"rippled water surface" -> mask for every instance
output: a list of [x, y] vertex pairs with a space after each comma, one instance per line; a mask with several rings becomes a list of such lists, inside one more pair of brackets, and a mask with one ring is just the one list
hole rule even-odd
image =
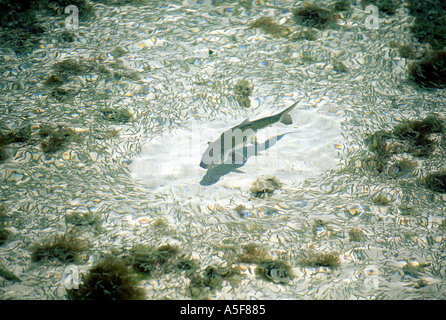
[[[198, 294], [192, 290], [194, 276], [183, 270], [158, 270], [139, 282], [148, 299], [444, 299], [446, 290], [445, 273], [445, 194], [425, 188], [420, 178], [444, 167], [445, 145], [441, 135], [436, 136], [435, 150], [422, 157], [400, 152], [380, 171], [363, 139], [378, 130], [390, 130], [405, 119], [422, 119], [430, 114], [445, 117], [445, 89], [422, 89], [407, 79], [409, 59], [399, 57], [397, 44], [414, 42], [409, 26], [413, 21], [403, 6], [393, 15], [379, 14], [379, 28], [367, 28], [364, 6], [356, 3], [335, 22], [323, 29], [310, 29], [317, 37], [310, 39], [272, 34], [249, 25], [261, 17], [270, 16], [292, 33], [303, 30], [292, 18], [293, 1], [276, 1], [178, 1], [92, 2], [93, 15], [79, 19], [79, 28], [68, 33], [64, 14], [36, 13], [46, 31], [31, 45], [20, 50], [5, 42], [0, 47], [1, 132], [16, 132], [30, 127], [29, 140], [12, 142], [1, 148], [6, 159], [0, 163], [2, 222], [10, 234], [0, 247], [0, 264], [20, 278], [20, 282], [0, 278], [0, 299], [67, 299], [63, 276], [67, 266], [76, 266], [83, 274], [106, 254], [125, 255], [126, 250], [141, 244], [157, 247], [169, 244], [178, 248], [178, 255], [196, 262], [195, 277], [207, 278], [209, 268], [233, 269], [236, 276], [224, 278], [218, 286], [204, 285]], [[209, 171], [198, 167], [207, 143], [247, 118], [252, 120], [278, 113], [298, 100], [291, 125], [276, 124], [258, 133], [257, 144], [281, 135], [274, 145], [248, 158], [242, 166], [223, 166]], [[32, 261], [33, 246], [58, 233], [71, 231], [89, 243], [75, 262]], [[244, 251], [261, 247], [267, 261], [283, 261], [288, 267], [289, 277], [272, 268], [263, 278], [261, 259], [242, 259]], [[46, 136], [43, 127], [71, 128], [57, 134], [70, 138], [51, 150], [51, 134]], [[253, 189], [257, 181], [280, 182], [273, 192]], [[336, 262], [305, 263], [306, 256], [327, 256]], [[239, 92], [242, 84], [250, 83], [249, 95]], [[72, 215], [93, 217], [78, 224]], [[393, 165], [402, 159], [413, 165], [405, 167]]]

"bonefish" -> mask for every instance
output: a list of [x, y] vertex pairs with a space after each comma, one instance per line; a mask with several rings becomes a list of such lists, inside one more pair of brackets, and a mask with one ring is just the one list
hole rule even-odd
[[292, 124], [292, 119], [289, 113], [294, 109], [298, 102], [295, 103], [280, 113], [267, 117], [252, 121], [246, 120], [234, 127], [223, 132], [217, 140], [209, 144], [201, 159], [200, 166], [205, 169], [210, 169], [220, 164], [226, 163], [226, 162], [232, 154], [232, 164], [234, 161], [238, 164], [242, 163], [245, 159], [243, 155], [237, 155], [234, 151], [246, 145], [251, 138], [253, 138], [257, 131], [270, 126], [278, 122], [288, 125]]

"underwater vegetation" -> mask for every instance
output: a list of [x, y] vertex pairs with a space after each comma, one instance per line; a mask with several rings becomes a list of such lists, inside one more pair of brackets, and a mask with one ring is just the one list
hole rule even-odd
[[428, 174], [423, 178], [421, 179], [421, 183], [431, 190], [441, 193], [446, 193], [446, 170], [442, 170], [434, 172]]
[[101, 217], [99, 214], [91, 212], [85, 213], [79, 213], [75, 212], [73, 213], [69, 213], [65, 215], [65, 222], [77, 226], [89, 226], [91, 227], [98, 232], [102, 231], [102, 226], [101, 228], [102, 221]]
[[388, 205], [392, 200], [391, 196], [385, 193], [381, 192], [377, 193], [372, 199], [372, 201], [374, 204], [381, 205]]
[[334, 269], [340, 266], [340, 261], [338, 253], [333, 253], [315, 252], [311, 251], [304, 254], [303, 256], [299, 261], [300, 266], [305, 267], [326, 267]]
[[126, 265], [126, 263], [118, 258], [111, 256], [107, 256], [101, 261], [94, 265], [88, 272], [84, 278], [78, 289], [73, 289], [67, 290], [67, 295], [70, 299], [77, 300], [141, 300], [145, 299], [145, 294], [142, 288], [138, 287], [138, 281], [132, 269]]
[[332, 7], [334, 11], [347, 11], [351, 9], [351, 4], [350, 0], [341, 0], [336, 2], [330, 7]]
[[320, 29], [324, 29], [326, 27], [335, 20], [332, 11], [321, 7], [311, 3], [304, 3], [301, 7], [295, 8], [292, 13], [294, 18], [297, 23], [307, 27], [312, 27]]
[[367, 136], [364, 141], [370, 151], [374, 153], [378, 158], [384, 162], [393, 154], [404, 153], [408, 153], [416, 157], [427, 157], [433, 153], [436, 142], [431, 136], [437, 134], [442, 134], [445, 130], [444, 119], [434, 114], [426, 117], [420, 120], [405, 120], [394, 126], [393, 130], [387, 131], [381, 130], [373, 133]]
[[252, 94], [253, 90], [253, 85], [247, 80], [239, 80], [234, 87], [234, 90], [235, 94], [245, 96], [249, 96]]
[[417, 83], [422, 87], [435, 88], [446, 88], [446, 51], [434, 51], [426, 53], [422, 60], [412, 63], [409, 67], [409, 75], [411, 79]]
[[275, 190], [282, 188], [282, 184], [276, 177], [272, 176], [267, 176], [269, 177], [259, 178], [251, 184], [250, 190], [254, 197], [263, 198], [268, 195], [269, 196], [273, 194]]
[[65, 77], [71, 75], [82, 75], [86, 74], [94, 68], [94, 65], [90, 62], [84, 59], [79, 61], [73, 58], [68, 58], [61, 61], [54, 63], [52, 67], [56, 75], [52, 75], [54, 76]]
[[3, 146], [12, 143], [21, 142], [25, 142], [29, 140], [31, 136], [31, 126], [29, 125], [25, 125], [20, 127], [15, 130], [7, 132], [1, 132], [0, 130], [0, 146]]
[[171, 263], [178, 254], [179, 250], [177, 246], [171, 245], [164, 245], [157, 248], [147, 245], [137, 245], [129, 250], [129, 252], [126, 261], [137, 271], [150, 274], [152, 272], [156, 269], [164, 267], [170, 267]]
[[271, 17], [261, 17], [256, 20], [252, 23], [250, 25], [251, 28], [259, 28], [265, 33], [272, 35], [276, 37], [285, 37], [289, 35], [292, 31], [289, 27], [284, 26], [278, 23]]
[[405, 2], [406, 7], [409, 8], [409, 14], [416, 18], [412, 26], [411, 30], [421, 43], [429, 43], [434, 50], [442, 50], [446, 45], [446, 21], [444, 18], [444, 13], [446, 9], [446, 3], [442, 0], [409, 0]]
[[6, 213], [7, 209], [7, 207], [3, 204], [1, 204], [0, 207], [0, 245], [4, 244], [8, 239], [11, 234], [11, 232], [10, 231], [5, 229], [7, 217]]
[[283, 260], [266, 260], [258, 263], [255, 271], [256, 275], [265, 280], [276, 283], [281, 284], [286, 284], [290, 282], [294, 277], [291, 266], [287, 262]]
[[256, 20], [252, 23], [250, 25], [251, 28], [257, 28], [261, 29], [264, 33], [269, 34], [276, 37], [288, 38], [295, 41], [300, 40], [311, 40], [309, 41], [317, 40], [318, 36], [318, 32], [317, 29], [311, 28], [300, 28], [295, 30], [287, 26], [279, 24], [276, 20], [271, 17], [261, 17]]
[[6, 230], [3, 224], [0, 224], [0, 245], [4, 244], [8, 239], [11, 234], [12, 233], [8, 230]]
[[136, 271], [142, 277], [152, 276], [155, 274], [164, 274], [176, 271], [180, 272], [184, 271], [187, 275], [195, 273], [199, 266], [198, 262], [189, 258], [185, 255], [181, 254], [180, 250], [177, 246], [168, 244], [157, 247], [149, 246], [151, 245], [142, 244], [133, 247], [126, 253], [124, 261]]
[[249, 244], [242, 246], [242, 252], [238, 255], [237, 260], [242, 263], [258, 263], [266, 260], [267, 258], [267, 252], [266, 248], [262, 246], [255, 243], [249, 243]]
[[234, 89], [234, 99], [243, 107], [248, 108], [251, 106], [251, 102], [249, 98], [250, 97], [253, 91], [253, 85], [247, 80], [240, 80], [235, 84]]
[[9, 144], [16, 143], [23, 143], [28, 141], [31, 137], [31, 125], [23, 125], [18, 128], [14, 130], [6, 132], [0, 131], [0, 163], [8, 159], [9, 158], [9, 154], [6, 149]]
[[403, 58], [410, 59], [418, 59], [422, 57], [422, 52], [418, 51], [414, 46], [405, 44], [406, 45], [402, 45], [398, 46], [398, 51], [399, 55]]
[[350, 229], [348, 233], [349, 237], [349, 241], [355, 242], [359, 242], [365, 239], [365, 236], [362, 230], [358, 228], [354, 227], [355, 228]]
[[401, 3], [401, 1], [397, 0], [362, 0], [362, 4], [364, 7], [368, 5], [372, 5], [376, 6], [379, 10], [379, 11], [384, 13], [388, 15], [394, 15], [399, 7]]
[[117, 108], [107, 107], [100, 110], [103, 119], [110, 121], [121, 123], [129, 122], [129, 121], [133, 120], [133, 116], [127, 109], [123, 108]]
[[79, 141], [79, 137], [74, 129], [61, 125], [54, 126], [50, 125], [40, 125], [39, 135], [43, 140], [41, 144], [42, 150], [46, 153], [52, 153], [61, 150], [65, 148], [73, 141]]
[[67, 5], [75, 5], [82, 14], [78, 15], [81, 20], [88, 19], [94, 15], [94, 10], [92, 6], [88, 1], [82, 0], [44, 0], [14, 1], [0, 0], [0, 28], [2, 32], [0, 32], [0, 43], [7, 43], [16, 53], [29, 52], [40, 43], [40, 37], [47, 32], [50, 31], [43, 27], [43, 23], [38, 19], [44, 11], [44, 16], [51, 15], [62, 16]]
[[210, 293], [222, 287], [223, 280], [227, 280], [230, 282], [237, 282], [237, 280], [240, 276], [240, 272], [235, 268], [229, 267], [225, 267], [207, 266], [201, 274], [195, 273], [189, 273], [190, 282], [188, 287], [186, 291], [188, 295], [194, 299], [206, 299]]
[[70, 232], [60, 234], [56, 234], [46, 239], [40, 243], [36, 244], [32, 247], [31, 260], [34, 262], [38, 262], [52, 260], [57, 260], [61, 262], [73, 262], [77, 260], [79, 253], [85, 251], [88, 247], [86, 241], [77, 237], [71, 230]]
[[334, 60], [333, 63], [333, 70], [340, 73], [347, 73], [348, 71], [348, 69], [346, 65], [342, 62], [338, 60]]

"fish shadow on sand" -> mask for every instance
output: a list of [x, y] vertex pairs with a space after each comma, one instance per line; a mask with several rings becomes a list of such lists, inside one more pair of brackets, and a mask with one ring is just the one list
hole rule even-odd
[[235, 153], [241, 154], [244, 156], [243, 160], [235, 161], [226, 161], [227, 163], [220, 164], [208, 170], [200, 182], [200, 185], [205, 186], [209, 186], [214, 184], [218, 182], [220, 178], [227, 174], [231, 172], [244, 173], [243, 171], [239, 170], [239, 168], [243, 167], [250, 157], [259, 155], [263, 151], [267, 150], [274, 145], [285, 135], [294, 132], [289, 132], [269, 138], [264, 142], [260, 144], [255, 144], [243, 147], [236, 150], [235, 149]]

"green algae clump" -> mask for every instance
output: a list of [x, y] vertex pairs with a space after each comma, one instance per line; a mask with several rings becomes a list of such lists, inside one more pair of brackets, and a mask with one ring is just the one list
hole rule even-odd
[[332, 11], [318, 6], [310, 3], [306, 3], [302, 6], [294, 9], [292, 13], [296, 22], [304, 26], [309, 27], [319, 28], [321, 29], [327, 27], [329, 23], [330, 23], [334, 20]]
[[63, 125], [54, 126], [48, 125], [42, 125], [39, 131], [39, 135], [43, 140], [41, 144], [42, 150], [46, 153], [53, 153], [61, 150], [66, 148], [70, 143], [76, 139], [76, 132], [74, 129], [67, 127]]
[[422, 180], [421, 178], [421, 183], [427, 187], [428, 188], [436, 192], [442, 193], [446, 193], [446, 170], [443, 170], [431, 173], [427, 174]]
[[234, 284], [230, 281], [235, 281], [240, 275], [239, 271], [235, 268], [229, 267], [225, 267], [207, 266], [202, 274], [198, 274], [194, 273], [189, 274], [190, 283], [187, 289], [187, 294], [195, 299], [203, 299], [207, 298], [209, 293], [221, 287], [224, 280], [228, 280], [231, 284]]
[[31, 126], [29, 125], [25, 125], [7, 133], [0, 132], [0, 146], [4, 146], [11, 143], [24, 142], [28, 141], [30, 139], [31, 135]]
[[339, 267], [340, 263], [339, 255], [336, 253], [310, 252], [304, 255], [300, 260], [300, 265], [303, 267], [323, 267], [334, 268], [332, 269]]
[[250, 190], [253, 195], [258, 198], [263, 198], [267, 195], [272, 195], [274, 191], [281, 188], [282, 184], [276, 177], [272, 176], [269, 176], [265, 178], [260, 178], [258, 179], [251, 185]]
[[265, 280], [276, 283], [281, 284], [288, 284], [294, 277], [291, 266], [287, 262], [283, 260], [264, 260], [266, 261], [259, 262], [255, 270], [256, 275]]
[[93, 266], [88, 272], [80, 285], [78, 289], [71, 289], [67, 291], [67, 294], [70, 299], [77, 300], [141, 300], [145, 299], [145, 294], [142, 288], [138, 287], [138, 281], [131, 269], [122, 261], [114, 257], [108, 256], [102, 261]]
[[7, 219], [8, 218], [6, 213], [7, 209], [6, 205], [2, 204], [0, 204], [0, 245], [4, 244], [8, 239], [10, 237], [11, 233], [10, 231], [5, 229], [6, 223], [5, 223]]
[[409, 77], [422, 87], [435, 88], [446, 88], [446, 51], [437, 51], [429, 53], [420, 61], [414, 63], [410, 65], [409, 70]]
[[128, 263], [136, 270], [140, 272], [149, 274], [154, 271], [158, 268], [163, 267], [169, 267], [174, 258], [178, 255], [179, 251], [178, 247], [173, 245], [164, 245], [157, 248], [147, 245], [139, 245], [132, 248], [129, 252], [127, 259]]
[[291, 29], [276, 22], [273, 18], [269, 17], [261, 17], [256, 20], [252, 23], [250, 25], [251, 28], [259, 28], [265, 33], [270, 34], [276, 37], [285, 37], [289, 35], [291, 33]]
[[121, 123], [129, 122], [129, 121], [133, 120], [133, 116], [127, 109], [123, 108], [118, 108], [106, 107], [99, 111], [103, 114], [102, 115], [103, 119], [110, 121]]
[[86, 241], [75, 236], [74, 232], [68, 232], [61, 234], [57, 234], [53, 236], [48, 238], [40, 244], [35, 244], [32, 249], [31, 260], [34, 262], [38, 262], [50, 260], [58, 260], [62, 262], [72, 262], [76, 261], [78, 254], [83, 251], [87, 249], [87, 243]]
[[255, 243], [250, 243], [242, 247], [242, 253], [239, 255], [237, 260], [242, 263], [258, 263], [266, 260], [267, 251], [264, 247], [259, 245]]

